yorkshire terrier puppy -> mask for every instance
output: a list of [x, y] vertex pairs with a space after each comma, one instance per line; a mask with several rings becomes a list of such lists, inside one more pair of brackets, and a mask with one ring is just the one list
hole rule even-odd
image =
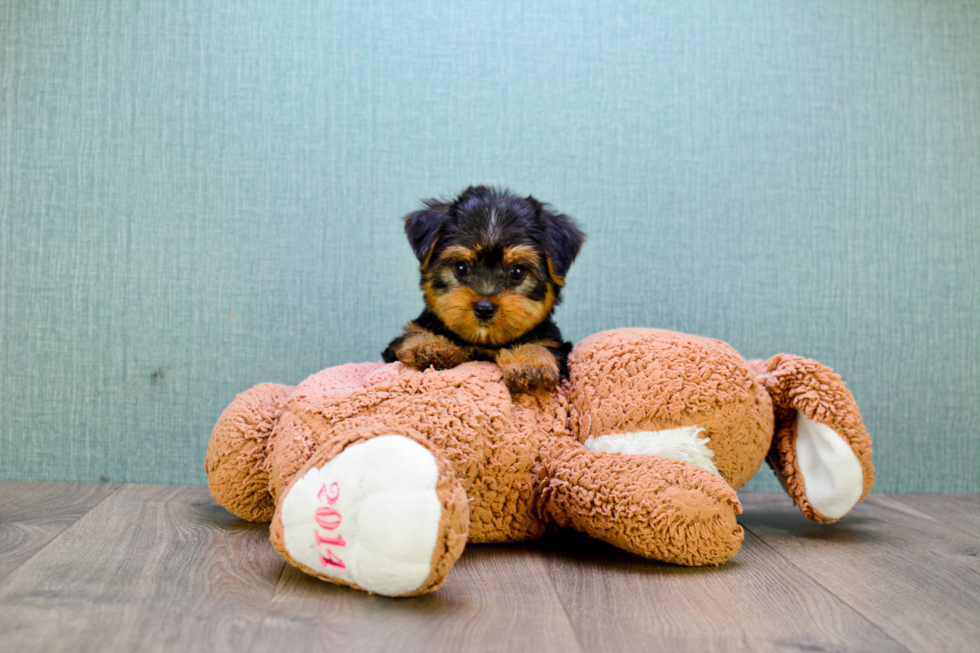
[[397, 360], [416, 369], [447, 369], [471, 360], [496, 361], [511, 392], [535, 394], [552, 390], [567, 373], [567, 356], [571, 348], [550, 317], [559, 302], [565, 276], [586, 237], [572, 219], [530, 196], [522, 198], [498, 189], [478, 186], [469, 188], [453, 201], [424, 200], [425, 208], [405, 217], [405, 232], [419, 262], [426, 309], [407, 325], [402, 332], [381, 355], [387, 363]]

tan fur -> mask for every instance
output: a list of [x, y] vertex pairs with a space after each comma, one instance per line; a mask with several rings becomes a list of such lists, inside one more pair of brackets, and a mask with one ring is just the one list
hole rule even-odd
[[541, 322], [554, 305], [554, 296], [550, 289], [544, 301], [536, 302], [519, 293], [508, 291], [493, 297], [499, 309], [492, 319], [486, 322], [477, 319], [473, 312], [473, 305], [484, 297], [467, 286], [460, 286], [438, 295], [428, 285], [425, 290], [426, 301], [437, 316], [455, 333], [467, 341], [496, 348], [515, 340]]
[[539, 256], [537, 252], [534, 248], [527, 246], [515, 246], [506, 249], [503, 256], [503, 264], [505, 268], [517, 264], [522, 264], [530, 267], [537, 264]]
[[498, 313], [490, 324], [494, 327], [488, 340], [490, 344], [501, 346], [511, 342], [542, 322], [553, 306], [554, 300], [549, 288], [549, 293], [544, 301], [536, 302], [521, 294], [514, 292], [504, 292], [497, 297]]
[[432, 256], [439, 241], [437, 237], [433, 242], [428, 251], [425, 257], [422, 261], [420, 265], [420, 270], [424, 270], [428, 269]]
[[440, 253], [440, 262], [456, 262], [463, 261], [474, 265], [481, 248], [478, 246], [471, 248], [460, 246], [451, 246], [446, 248]]
[[473, 354], [466, 348], [460, 347], [444, 337], [419, 328], [413, 325], [408, 325], [405, 331], [410, 334], [397, 346], [396, 355], [401, 362], [417, 370], [423, 370], [430, 367], [437, 369], [447, 369], [458, 365], [471, 359]]
[[554, 356], [546, 347], [555, 347], [559, 345], [551, 341], [541, 341], [543, 342], [523, 344], [513, 348], [500, 349], [495, 360], [503, 373], [505, 382], [512, 393], [528, 393], [537, 394], [551, 392], [558, 384], [560, 373], [558, 364]]
[[480, 343], [486, 343], [485, 339], [480, 338], [481, 322], [476, 317], [473, 311], [473, 305], [480, 300], [481, 296], [472, 289], [466, 286], [458, 286], [438, 295], [426, 295], [427, 302], [431, 309], [446, 325], [451, 330], [465, 340]]
[[564, 277], [557, 275], [552, 264], [550, 260], [547, 263], [550, 278], [554, 284], [562, 288], [565, 284]]

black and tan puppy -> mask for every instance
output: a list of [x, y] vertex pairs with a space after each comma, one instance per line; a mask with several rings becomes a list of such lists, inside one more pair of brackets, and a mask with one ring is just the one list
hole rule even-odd
[[552, 310], [559, 302], [565, 276], [586, 237], [572, 220], [530, 196], [523, 198], [493, 188], [478, 186], [469, 188], [453, 201], [426, 200], [425, 208], [405, 217], [405, 231], [419, 262], [426, 307], [383, 352], [385, 362], [399, 361], [416, 369], [447, 369], [471, 360], [492, 360], [500, 367], [511, 392], [537, 393], [552, 390], [567, 373], [567, 355], [571, 348], [551, 319]]

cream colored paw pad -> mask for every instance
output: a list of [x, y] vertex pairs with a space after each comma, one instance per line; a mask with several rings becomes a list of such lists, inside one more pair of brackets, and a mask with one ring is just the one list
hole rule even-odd
[[312, 468], [292, 486], [285, 498], [281, 512], [285, 547], [291, 557], [314, 572], [356, 584], [367, 590], [386, 595], [402, 594], [419, 588], [429, 576], [438, 533], [442, 507], [435, 489], [439, 477], [435, 456], [420, 444], [401, 435], [384, 435], [350, 446], [320, 468]]

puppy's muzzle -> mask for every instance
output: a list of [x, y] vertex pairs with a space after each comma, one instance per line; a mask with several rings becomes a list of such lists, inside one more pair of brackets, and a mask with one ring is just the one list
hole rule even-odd
[[473, 311], [477, 318], [484, 321], [490, 320], [497, 313], [497, 307], [494, 303], [487, 299], [481, 299], [473, 305]]

